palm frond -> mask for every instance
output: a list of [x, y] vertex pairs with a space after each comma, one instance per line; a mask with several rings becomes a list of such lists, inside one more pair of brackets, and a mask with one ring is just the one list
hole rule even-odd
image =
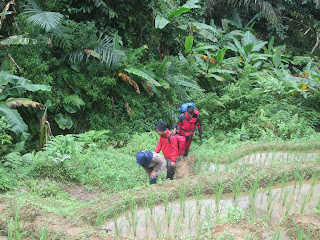
[[238, 7], [245, 6], [250, 7], [252, 6], [258, 8], [258, 9], [264, 16], [268, 21], [275, 25], [281, 20], [277, 11], [271, 4], [264, 0], [222, 0], [225, 2], [231, 5], [236, 6], [240, 6]]
[[94, 47], [94, 51], [101, 55], [102, 57], [102, 62], [106, 63], [109, 67], [114, 68], [118, 66], [120, 62], [123, 57], [123, 51], [121, 51], [119, 46], [117, 34], [116, 34], [115, 38], [112, 38], [108, 36], [103, 37], [98, 39], [96, 47]]
[[55, 12], [43, 11], [38, 1], [34, 0], [29, 0], [27, 5], [25, 5], [25, 11], [24, 13], [28, 16], [27, 21], [28, 22], [32, 24], [40, 26], [43, 29], [47, 32], [51, 31], [55, 29], [60, 25], [63, 18], [63, 15], [59, 13]]

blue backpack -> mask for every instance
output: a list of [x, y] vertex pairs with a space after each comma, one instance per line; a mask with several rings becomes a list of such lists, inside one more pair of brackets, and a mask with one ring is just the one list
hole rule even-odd
[[180, 106], [179, 109], [180, 114], [185, 112], [186, 111], [188, 106], [193, 106], [196, 110], [196, 108], [193, 102], [189, 102], [191, 103], [185, 103]]

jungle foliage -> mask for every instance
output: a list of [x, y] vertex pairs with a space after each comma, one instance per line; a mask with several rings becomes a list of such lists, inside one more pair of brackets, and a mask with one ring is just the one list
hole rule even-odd
[[43, 129], [56, 135], [84, 133], [90, 130], [104, 130], [105, 146], [124, 147], [134, 133], [152, 131], [157, 121], [164, 120], [169, 125], [176, 121], [178, 106], [184, 102], [193, 101], [199, 110], [203, 121], [205, 135], [209, 137], [215, 134], [229, 134], [239, 136], [239, 140], [294, 139], [314, 134], [319, 130], [320, 123], [318, 102], [320, 95], [320, 67], [319, 63], [320, 45], [319, 2], [311, 0], [305, 1], [271, 1], [267, 0], [253, 1], [211, 0], [168, 1], [96, 0], [82, 1], [74, 0], [46, 1], [27, 0], [2, 2], [0, 47], [1, 70], [0, 77], [0, 140], [2, 157], [11, 152], [22, 154], [43, 145]]

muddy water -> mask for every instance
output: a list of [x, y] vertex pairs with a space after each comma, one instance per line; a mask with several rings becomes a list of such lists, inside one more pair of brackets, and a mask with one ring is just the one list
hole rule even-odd
[[[255, 198], [252, 193], [247, 194], [243, 193], [234, 200], [233, 194], [223, 194], [218, 205], [214, 195], [196, 199], [188, 199], [184, 202], [177, 202], [169, 203], [166, 207], [162, 205], [151, 208], [145, 207], [132, 212], [128, 211], [114, 220], [107, 221], [101, 229], [108, 232], [112, 235], [118, 235], [126, 237], [135, 237], [138, 239], [158, 238], [162, 237], [169, 238], [180, 238], [186, 236], [195, 236], [205, 229], [214, 226], [220, 220], [225, 218], [227, 211], [230, 206], [235, 206], [242, 209], [249, 218], [260, 219], [273, 223], [277, 223], [285, 218], [288, 214], [313, 212], [320, 199], [320, 186], [319, 182], [311, 187], [311, 182], [304, 181], [304, 184], [300, 185], [292, 182], [282, 186], [278, 185], [268, 189], [262, 189], [258, 191]], [[264, 236], [268, 235], [267, 231]]]
[[320, 160], [320, 156], [319, 153], [285, 153], [280, 152], [276, 153], [259, 153], [248, 155], [236, 161], [230, 163], [222, 164], [203, 162], [200, 168], [205, 171], [223, 171], [225, 172], [239, 169], [251, 166], [259, 167], [260, 166], [266, 166], [274, 164], [285, 163], [301, 162], [306, 161], [313, 161]]

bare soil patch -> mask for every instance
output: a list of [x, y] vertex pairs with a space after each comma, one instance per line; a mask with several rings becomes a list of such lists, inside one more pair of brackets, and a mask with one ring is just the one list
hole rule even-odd
[[297, 226], [300, 230], [300, 235], [303, 230], [304, 235], [307, 236], [308, 234], [310, 240], [319, 240], [320, 238], [320, 214], [316, 213], [311, 213], [302, 215], [295, 214], [291, 215], [288, 219], [284, 225], [288, 232], [288, 234], [292, 239], [296, 239], [299, 234], [297, 230]]
[[183, 155], [177, 165], [176, 173], [175, 174], [175, 178], [179, 179], [180, 178], [184, 178], [189, 177], [194, 174], [194, 166], [197, 160], [197, 159], [195, 156], [183, 157]]
[[89, 191], [85, 188], [77, 183], [70, 183], [67, 185], [65, 185], [64, 190], [79, 201], [89, 201], [94, 200], [100, 195], [98, 194], [104, 191], [100, 190], [93, 190]]
[[[30, 204], [21, 207], [20, 211], [19, 220], [21, 229], [21, 233], [25, 233], [23, 240], [24, 239], [29, 239], [28, 235], [32, 236], [34, 235], [38, 235], [40, 229], [46, 230], [52, 238], [56, 237], [56, 239], [88, 239], [95, 240], [110, 239], [114, 239], [109, 237], [108, 237], [93, 227], [87, 224], [74, 219], [67, 216], [60, 215], [53, 213], [49, 212], [45, 212], [37, 208]], [[0, 198], [0, 207], [1, 211], [0, 218], [0, 239], [5, 239], [8, 235], [8, 223], [11, 221], [9, 220], [14, 218], [14, 213], [16, 210], [17, 203], [12, 203], [13, 209], [11, 208], [10, 201], [4, 198]]]
[[229, 224], [217, 225], [216, 227], [212, 228], [211, 237], [215, 238], [226, 239], [242, 240], [245, 239], [255, 239], [253, 240], [263, 239], [263, 235], [262, 234], [263, 230], [261, 224], [253, 224], [255, 225], [250, 224], [245, 221], [241, 222], [243, 223], [233, 224]]

